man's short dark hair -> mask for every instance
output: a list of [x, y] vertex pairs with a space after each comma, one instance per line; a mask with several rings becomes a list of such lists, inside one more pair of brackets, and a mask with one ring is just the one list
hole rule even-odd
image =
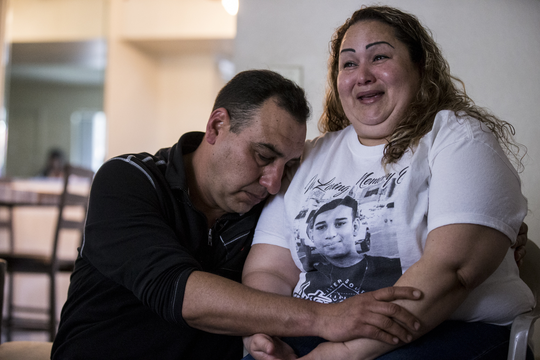
[[228, 112], [230, 119], [230, 131], [234, 133], [239, 133], [242, 129], [248, 125], [253, 115], [263, 104], [269, 98], [274, 97], [278, 105], [294, 117], [296, 121], [302, 124], [306, 122], [310, 114], [310, 109], [306, 99], [304, 90], [292, 81], [287, 79], [275, 72], [268, 70], [247, 70], [239, 73], [222, 88], [216, 98], [212, 111], [221, 108], [225, 108]]
[[352, 217], [354, 221], [358, 216], [358, 202], [350, 196], [346, 196], [342, 199], [335, 199], [326, 203], [317, 210], [311, 217], [308, 221], [309, 226], [312, 230], [316, 220], [318, 215], [336, 208], [341, 205], [350, 207], [352, 210]]

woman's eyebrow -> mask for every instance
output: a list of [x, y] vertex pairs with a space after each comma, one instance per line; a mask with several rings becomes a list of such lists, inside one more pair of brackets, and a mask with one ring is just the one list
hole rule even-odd
[[357, 52], [352, 48], [345, 48], [346, 49], [342, 49], [340, 52], [340, 53], [349, 52], [355, 52], [353, 53]]
[[[382, 44], [386, 44], [391, 47], [394, 48], [391, 44], [385, 41], [379, 41], [377, 42], [371, 43], [367, 45], [366, 45], [365, 49], [368, 49], [373, 46]], [[351, 48], [345, 48], [340, 51], [340, 53], [348, 52], [352, 52], [354, 53], [356, 52], [355, 49]]]
[[366, 45], [365, 49], [367, 49], [373, 46], [381, 44], [386, 44], [391, 47], [394, 48], [391, 44], [385, 41], [379, 41], [377, 42], [371, 43], [367, 45]]

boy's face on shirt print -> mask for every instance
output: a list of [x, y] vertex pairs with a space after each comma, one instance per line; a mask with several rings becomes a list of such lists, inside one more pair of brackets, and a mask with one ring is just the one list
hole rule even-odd
[[318, 251], [330, 261], [352, 256], [357, 256], [355, 245], [355, 240], [359, 227], [359, 218], [353, 218], [353, 212], [350, 206], [340, 205], [335, 208], [321, 213], [314, 219], [314, 224], [311, 233], [312, 239]]

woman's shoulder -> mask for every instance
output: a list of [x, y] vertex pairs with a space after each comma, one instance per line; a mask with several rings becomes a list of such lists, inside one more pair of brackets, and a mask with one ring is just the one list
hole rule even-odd
[[354, 128], [350, 125], [344, 129], [338, 131], [330, 132], [325, 133], [313, 139], [307, 140], [305, 144], [303, 157], [305, 158], [308, 154], [311, 154], [319, 152], [325, 152], [337, 145], [344, 144], [344, 140], [347, 140], [350, 136], [354, 136]]
[[282, 189], [287, 188], [289, 182], [293, 182], [293, 176], [296, 184], [300, 183], [314, 171], [320, 171], [321, 167], [329, 163], [334, 163], [336, 159], [340, 159], [344, 152], [348, 151], [348, 144], [353, 140], [357, 140], [356, 134], [352, 125], [339, 131], [325, 133], [315, 138], [306, 141], [300, 163], [288, 168], [285, 175], [286, 182], [282, 183]]
[[428, 135], [434, 143], [443, 144], [447, 144], [450, 142], [460, 142], [477, 141], [485, 143], [489, 145], [493, 145], [497, 144], [497, 140], [489, 128], [479, 120], [462, 112], [456, 112], [449, 110], [442, 110], [437, 113], [435, 117], [432, 129]]

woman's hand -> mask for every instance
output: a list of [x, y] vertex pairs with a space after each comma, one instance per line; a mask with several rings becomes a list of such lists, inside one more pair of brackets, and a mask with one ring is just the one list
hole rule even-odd
[[526, 254], [526, 249], [525, 247], [528, 240], [528, 227], [526, 223], [522, 223], [519, 230], [518, 235], [516, 242], [512, 248], [515, 249], [514, 253], [514, 257], [519, 268], [522, 264], [524, 258]]
[[357, 353], [351, 349], [347, 344], [351, 342], [325, 342], [320, 344], [313, 350], [308, 354], [300, 358], [299, 360], [326, 360], [330, 359], [335, 360], [349, 360], [360, 359]]
[[251, 336], [243, 338], [244, 345], [253, 358], [257, 360], [293, 360], [298, 358], [290, 346], [277, 337], [273, 337], [263, 334], [256, 334]]

